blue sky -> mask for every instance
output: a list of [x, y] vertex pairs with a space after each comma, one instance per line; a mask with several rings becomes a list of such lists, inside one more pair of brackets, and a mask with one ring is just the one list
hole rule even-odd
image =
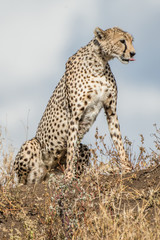
[[[93, 32], [96, 26], [106, 29], [115, 26], [117, 26], [127, 31], [133, 35], [135, 39], [134, 44], [136, 51], [136, 61], [126, 65], [121, 64], [117, 59], [110, 62], [111, 67], [117, 81], [118, 89], [118, 114], [123, 137], [128, 136], [130, 140], [134, 142], [135, 149], [140, 144], [139, 139], [139, 134], [143, 134], [148, 148], [153, 147], [151, 135], [154, 131], [153, 123], [157, 123], [160, 127], [160, 31], [160, 0], [136, 0], [132, 1], [126, 0], [49, 0], [13, 0], [0, 0], [0, 27], [1, 31], [0, 44], [0, 125], [7, 130], [7, 137], [11, 142], [15, 148], [15, 153], [24, 141], [31, 138], [35, 135], [36, 129], [48, 101], [54, 89], [64, 72], [66, 60], [72, 55], [82, 46], [86, 45], [93, 37]], [[89, 144], [94, 142], [95, 127], [98, 127], [101, 134], [107, 133], [106, 143], [110, 145], [110, 138], [108, 132], [108, 126], [103, 111], [102, 111], [91, 129], [84, 138], [84, 142]]]

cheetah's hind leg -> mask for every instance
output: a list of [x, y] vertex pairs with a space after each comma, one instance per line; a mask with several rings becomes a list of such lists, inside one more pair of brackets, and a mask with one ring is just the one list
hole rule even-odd
[[18, 181], [19, 183], [28, 184], [38, 183], [42, 181], [45, 177], [47, 173], [46, 167], [45, 166], [42, 160], [42, 156], [41, 147], [39, 141], [35, 138], [25, 142], [20, 149], [15, 159], [14, 165], [14, 169], [18, 176]]

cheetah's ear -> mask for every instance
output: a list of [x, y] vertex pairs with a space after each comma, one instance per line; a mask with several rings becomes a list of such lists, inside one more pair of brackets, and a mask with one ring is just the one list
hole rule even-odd
[[98, 27], [97, 27], [94, 32], [95, 37], [99, 40], [104, 40], [105, 38], [105, 32], [101, 29]]

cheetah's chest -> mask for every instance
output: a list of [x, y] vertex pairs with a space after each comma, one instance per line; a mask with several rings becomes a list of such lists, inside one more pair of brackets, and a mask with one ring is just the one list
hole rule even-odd
[[87, 132], [96, 119], [100, 111], [103, 107], [104, 102], [106, 99], [109, 91], [109, 87], [106, 81], [106, 78], [104, 77], [100, 77], [102, 78], [94, 78], [94, 83], [90, 92], [91, 99], [88, 102], [87, 106], [82, 116], [80, 123], [81, 129], [83, 126], [84, 130], [84, 133]]

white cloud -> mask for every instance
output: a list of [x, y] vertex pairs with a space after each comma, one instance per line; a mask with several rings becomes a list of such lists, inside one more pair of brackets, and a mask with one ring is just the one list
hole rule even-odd
[[[28, 1], [23, 5], [21, 1], [17, 1], [19, 5], [14, 4], [3, 6], [7, 12], [3, 16], [3, 22], [1, 22], [1, 31], [0, 46], [2, 46], [0, 59], [1, 73], [5, 79], [5, 83], [11, 80], [10, 77], [14, 78], [14, 81], [20, 83], [24, 77], [31, 81], [35, 78], [35, 82], [39, 77], [46, 76], [53, 71], [58, 72], [61, 66], [60, 63], [63, 53], [67, 47], [69, 42], [73, 35], [73, 30], [74, 20], [78, 16], [82, 18], [81, 21], [84, 22], [90, 14], [89, 13], [88, 8], [92, 1], [80, 1], [76, 2], [71, 0], [66, 3], [61, 1], [44, 1], [46, 2], [38, 1]], [[83, 11], [80, 11], [85, 3], [86, 7]], [[94, 14], [96, 5], [92, 9], [92, 14]], [[4, 11], [3, 7], [0, 11]], [[79, 31], [83, 31], [80, 28]]]
[[160, 6], [160, 1], [158, 0], [147, 0], [147, 1], [149, 4], [155, 6], [153, 7]]
[[[69, 33], [67, 33], [68, 24], [69, 23], [65, 22], [66, 28], [62, 27], [64, 23], [65, 17], [61, 19], [61, 24], [53, 24], [54, 20], [58, 17], [58, 12], [56, 6], [52, 15], [51, 10], [49, 7], [43, 11], [44, 4], [42, 4], [38, 11], [34, 10], [30, 11], [30, 9], [24, 9], [22, 4], [20, 7], [19, 11], [13, 9], [11, 16], [9, 16], [2, 28], [0, 44], [3, 48], [1, 51], [1, 61], [0, 63], [5, 75], [9, 71], [10, 75], [18, 81], [24, 77], [29, 79], [33, 79], [35, 77], [40, 77], [43, 73], [43, 76], [52, 70], [52, 66], [56, 65], [56, 59], [62, 55], [59, 53], [59, 49], [64, 47], [67, 41]], [[62, 15], [64, 14], [63, 7], [62, 9]], [[58, 70], [58, 65], [55, 69]], [[62, 39], [63, 33], [64, 37]], [[31, 6], [33, 8], [32, 3]]]
[[142, 86], [126, 84], [126, 85], [121, 86], [119, 97], [120, 102], [119, 107], [119, 111], [126, 117], [132, 118], [137, 115], [138, 117], [142, 116], [146, 118], [150, 118], [151, 116], [160, 117], [159, 107], [160, 99], [159, 89], [156, 88], [152, 86], [153, 87], [147, 86], [149, 87], [143, 86], [142, 88]]

